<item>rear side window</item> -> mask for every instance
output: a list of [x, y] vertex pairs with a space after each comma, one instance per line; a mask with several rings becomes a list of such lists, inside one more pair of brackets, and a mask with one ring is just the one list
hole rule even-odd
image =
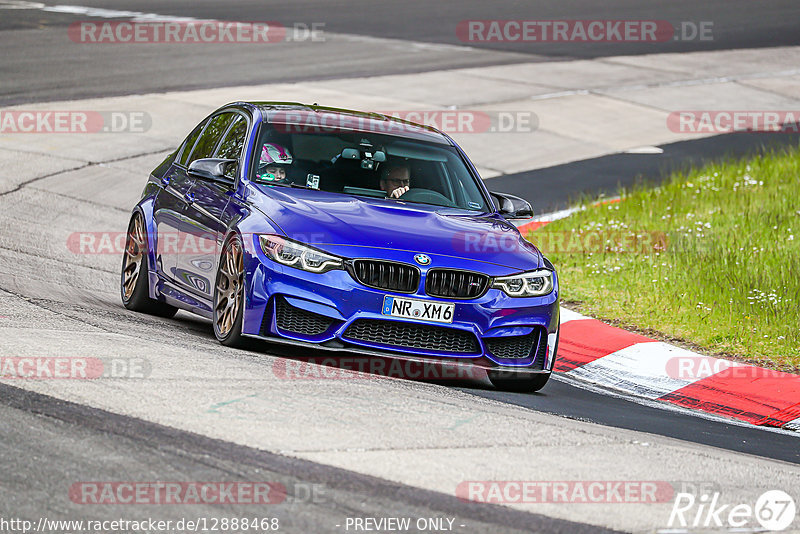
[[182, 146], [181, 151], [182, 149], [181, 155], [179, 161], [180, 164], [185, 166], [195, 143], [207, 122], [203, 120], [187, 138]]
[[212, 156], [215, 148], [227, 127], [234, 117], [235, 113], [223, 113], [212, 118], [198, 140], [187, 163], [190, 164], [197, 159], [208, 158]]
[[239, 159], [243, 146], [246, 135], [247, 121], [239, 114], [234, 120], [232, 125], [228, 131], [217, 152], [216, 157], [227, 159]]

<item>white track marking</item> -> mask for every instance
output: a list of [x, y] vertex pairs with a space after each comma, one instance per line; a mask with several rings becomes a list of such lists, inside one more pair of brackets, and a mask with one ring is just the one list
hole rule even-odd
[[624, 153], [629, 154], [661, 154], [665, 151], [662, 148], [654, 146], [644, 146], [640, 147], [636, 147], [624, 151]]
[[793, 431], [797, 431], [799, 436], [800, 434], [800, 418], [797, 418], [784, 425], [783, 428], [787, 430]]
[[647, 342], [635, 344], [571, 370], [566, 374], [591, 382], [646, 398], [656, 399], [695, 382], [701, 378], [685, 379], [670, 377], [667, 372], [668, 363], [671, 359], [680, 357], [689, 358], [697, 358], [696, 353], [661, 342]]
[[563, 324], [570, 321], [579, 320], [592, 319], [589, 317], [563, 307], [560, 307], [560, 323]]

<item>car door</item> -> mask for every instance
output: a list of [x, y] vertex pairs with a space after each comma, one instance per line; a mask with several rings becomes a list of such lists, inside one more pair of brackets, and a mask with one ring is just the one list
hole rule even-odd
[[[184, 221], [180, 241], [183, 246], [183, 253], [178, 256], [177, 270], [182, 283], [197, 294], [210, 301], [213, 295], [213, 287], [217, 256], [221, 253], [221, 241], [224, 237], [226, 228], [222, 216], [234, 187], [208, 180], [196, 179], [187, 196], [188, 203], [184, 211]], [[225, 121], [226, 129], [220, 133], [219, 139], [210, 153], [207, 147], [201, 157], [213, 157], [239, 160], [249, 124], [244, 115], [238, 113], [227, 113], [228, 117]], [[236, 177], [236, 166], [230, 166], [228, 173], [233, 182]]]
[[204, 120], [188, 136], [179, 150], [179, 154], [161, 179], [161, 188], [154, 202], [153, 213], [157, 233], [156, 260], [158, 272], [170, 279], [175, 280], [178, 251], [178, 238], [186, 203], [185, 196], [189, 191], [194, 182], [193, 178], [189, 177], [186, 172], [186, 162], [190, 156], [197, 141], [209, 120]]

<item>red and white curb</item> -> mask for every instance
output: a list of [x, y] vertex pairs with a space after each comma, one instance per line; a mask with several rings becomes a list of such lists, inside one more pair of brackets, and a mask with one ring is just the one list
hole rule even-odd
[[615, 327], [566, 309], [561, 308], [561, 331], [558, 354], [554, 370], [572, 378], [632, 395], [755, 424], [800, 431], [800, 376], [706, 356]]
[[[578, 381], [597, 385], [629, 395], [679, 406], [758, 425], [800, 431], [800, 376], [703, 355], [615, 327], [561, 307], [561, 326], [559, 348], [554, 370]], [[553, 221], [567, 217], [582, 208], [572, 208], [540, 216], [518, 227], [523, 235]], [[611, 198], [597, 204], [618, 202], [620, 198]]]

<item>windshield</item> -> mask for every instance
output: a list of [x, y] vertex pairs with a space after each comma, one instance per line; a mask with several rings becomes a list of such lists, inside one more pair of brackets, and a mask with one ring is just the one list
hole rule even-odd
[[464, 209], [474, 211], [489, 211], [476, 181], [453, 146], [383, 134], [349, 131], [293, 131], [291, 126], [265, 124], [260, 134], [258, 160], [250, 180], [260, 184], [288, 187], [301, 187], [336, 193]]

